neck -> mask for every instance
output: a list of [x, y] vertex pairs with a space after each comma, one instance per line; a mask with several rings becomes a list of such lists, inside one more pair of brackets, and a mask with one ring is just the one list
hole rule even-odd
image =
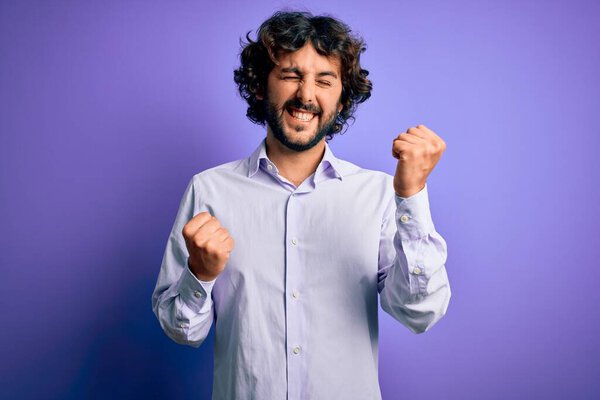
[[275, 164], [280, 174], [295, 185], [297, 187], [308, 177], [315, 172], [319, 164], [323, 157], [325, 149], [325, 138], [311, 149], [299, 152], [289, 149], [276, 139], [268, 129], [266, 140], [266, 150], [268, 158]]

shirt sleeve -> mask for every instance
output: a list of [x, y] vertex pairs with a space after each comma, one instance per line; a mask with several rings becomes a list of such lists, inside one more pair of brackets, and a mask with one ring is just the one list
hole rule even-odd
[[214, 314], [211, 293], [215, 281], [206, 282], [198, 280], [188, 267], [188, 253], [182, 233], [183, 227], [195, 214], [194, 205], [197, 201], [192, 177], [182, 197], [176, 218], [168, 239], [156, 285], [152, 297], [152, 308], [164, 332], [173, 340], [178, 343], [198, 347], [208, 335], [213, 319]]
[[427, 184], [421, 191], [407, 198], [400, 197], [395, 192], [387, 208], [382, 225], [380, 244], [378, 288], [382, 309], [415, 333], [421, 333], [427, 331], [446, 313], [451, 295], [451, 291], [445, 266], [447, 255], [447, 246], [445, 241], [435, 229], [430, 213]]

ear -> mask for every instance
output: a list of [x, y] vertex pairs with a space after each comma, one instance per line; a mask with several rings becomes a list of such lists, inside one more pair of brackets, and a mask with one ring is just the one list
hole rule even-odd
[[342, 103], [340, 102], [337, 109], [338, 109], [338, 113], [340, 113], [342, 111], [343, 107]]
[[255, 95], [256, 99], [261, 101], [264, 100], [264, 95], [262, 87], [257, 87]]

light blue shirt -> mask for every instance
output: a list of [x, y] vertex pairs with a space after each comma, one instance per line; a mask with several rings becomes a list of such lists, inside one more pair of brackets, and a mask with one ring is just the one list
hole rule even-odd
[[[276, 166], [267, 158], [264, 139], [250, 157], [211, 168], [193, 176], [185, 191], [167, 244], [152, 301], [153, 310], [166, 334], [176, 342], [197, 347], [204, 341], [212, 325], [215, 329], [213, 399], [328, 399], [381, 399], [378, 378], [378, 294], [384, 310], [416, 334], [428, 330], [445, 314], [451, 295], [445, 264], [447, 253], [446, 242], [435, 230], [430, 214], [427, 187], [411, 197], [403, 198], [394, 193], [392, 176], [383, 172], [367, 170], [335, 157], [328, 145], [315, 173], [297, 187], [279, 174]], [[197, 279], [187, 267], [188, 254], [182, 234], [183, 227], [194, 215], [208, 210], [227, 230], [236, 243], [225, 269], [214, 281], [204, 282]]]

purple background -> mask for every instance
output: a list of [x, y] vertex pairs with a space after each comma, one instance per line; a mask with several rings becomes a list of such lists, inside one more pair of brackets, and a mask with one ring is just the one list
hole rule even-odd
[[[300, 6], [290, 2], [145, 2], [1, 1], [0, 6], [0, 101], [1, 309], [0, 398], [32, 399], [209, 398], [212, 382], [212, 334], [199, 350], [177, 345], [165, 336], [151, 311], [150, 299], [166, 242], [184, 187], [193, 174], [214, 165], [248, 156], [264, 135], [264, 129], [245, 120], [245, 107], [232, 82], [241, 36], [283, 6]], [[384, 399], [585, 399], [600, 398], [599, 234], [599, 170], [595, 158], [599, 140], [600, 3], [592, 1], [442, 1], [355, 2], [339, 0], [301, 3], [315, 13], [330, 12], [344, 20], [368, 41], [363, 61], [374, 82], [373, 97], [359, 108], [355, 125], [330, 143], [336, 155], [368, 168], [394, 173], [395, 161], [390, 154], [392, 138], [412, 125], [425, 123], [447, 142], [447, 150], [428, 182], [432, 213], [437, 228], [449, 244], [447, 267], [454, 294], [447, 314], [429, 333], [416, 336], [381, 311], [380, 342], [380, 380]]]

